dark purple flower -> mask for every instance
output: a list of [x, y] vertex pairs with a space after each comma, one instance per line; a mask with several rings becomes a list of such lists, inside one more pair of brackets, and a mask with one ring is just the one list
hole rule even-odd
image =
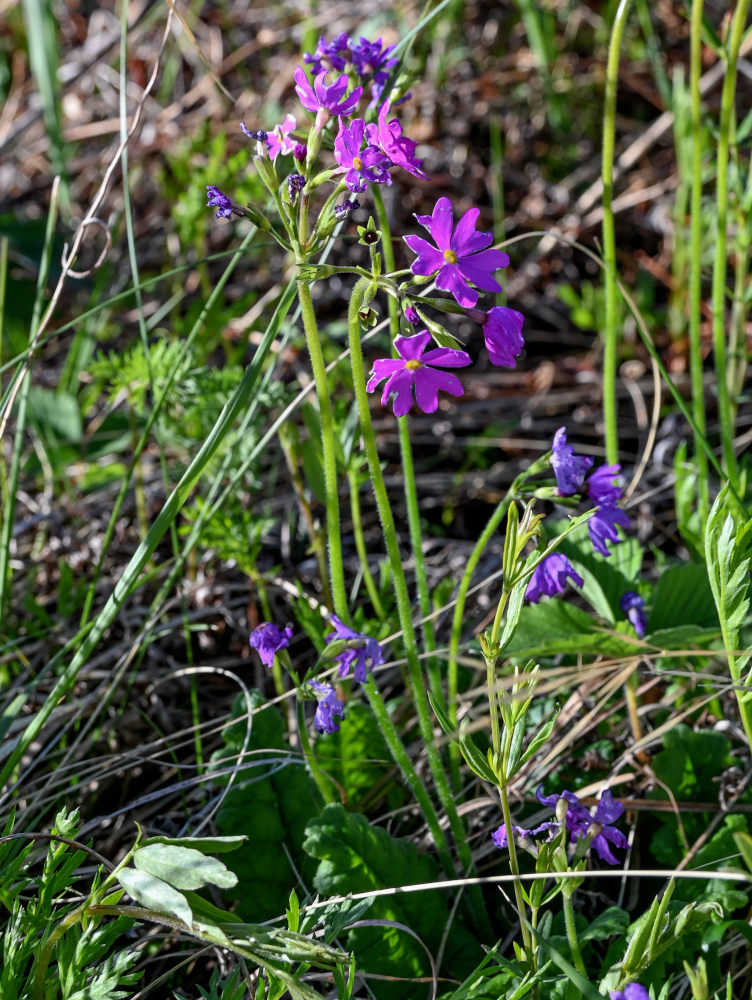
[[382, 405], [386, 405], [390, 396], [394, 394], [393, 409], [395, 416], [406, 416], [412, 405], [414, 387], [416, 404], [424, 413], [432, 413], [438, 408], [438, 391], [443, 390], [460, 397], [463, 393], [462, 384], [454, 374], [438, 371], [432, 366], [451, 367], [463, 367], [472, 363], [469, 355], [462, 350], [446, 348], [435, 348], [423, 354], [425, 348], [431, 340], [431, 335], [425, 330], [410, 337], [397, 336], [394, 345], [400, 357], [396, 359], [381, 359], [374, 362], [366, 390], [372, 393], [383, 379], [387, 379], [381, 398]]
[[420, 317], [416, 309], [413, 306], [409, 305], [404, 308], [404, 314], [407, 321], [413, 325], [417, 325], [420, 321]]
[[261, 143], [268, 144], [269, 136], [265, 130], [258, 130], [252, 131], [247, 128], [244, 122], [240, 122], [240, 127], [247, 138]]
[[647, 619], [644, 610], [644, 601], [637, 593], [629, 591], [623, 594], [620, 600], [620, 609], [626, 614], [628, 619], [632, 625], [638, 638], [643, 638], [647, 630]]
[[555, 432], [553, 443], [552, 465], [556, 479], [559, 494], [563, 497], [571, 496], [579, 492], [583, 484], [587, 471], [592, 465], [594, 460], [590, 457], [575, 455], [573, 448], [566, 443], [566, 429], [562, 427]]
[[306, 160], [308, 148], [306, 144], [297, 143], [293, 150], [293, 155], [296, 161], [302, 163]]
[[603, 465], [594, 470], [589, 477], [585, 485], [585, 493], [597, 504], [615, 505], [621, 498], [621, 488], [616, 480], [620, 471], [620, 465]]
[[290, 203], [294, 204], [297, 198], [298, 193], [302, 190], [306, 182], [305, 177], [298, 173], [292, 173], [287, 178], [288, 192]]
[[481, 313], [480, 320], [483, 324], [483, 331], [485, 343], [492, 364], [511, 368], [516, 368], [516, 356], [520, 354], [524, 347], [524, 339], [522, 335], [522, 327], [525, 320], [523, 314], [511, 308], [496, 306], [485, 313]]
[[348, 217], [350, 213], [360, 207], [360, 203], [355, 199], [349, 199], [339, 204], [334, 207], [334, 215], [338, 220], [342, 220]]
[[338, 674], [340, 678], [348, 677], [352, 666], [354, 680], [365, 684], [367, 677], [367, 673], [375, 666], [384, 662], [383, 653], [379, 644], [376, 640], [366, 635], [355, 631], [344, 624], [336, 615], [332, 615], [331, 620], [335, 628], [333, 632], [324, 637], [327, 644], [337, 640], [343, 640], [348, 643], [347, 647], [332, 658], [339, 663]]
[[609, 996], [610, 1000], [650, 1000], [649, 991], [639, 983], [634, 982], [626, 985], [624, 990], [610, 991]]
[[472, 208], [465, 212], [455, 228], [453, 224], [453, 210], [449, 198], [443, 197], [437, 201], [431, 216], [415, 215], [417, 221], [428, 230], [437, 246], [418, 236], [405, 236], [404, 241], [418, 257], [411, 267], [413, 274], [428, 276], [436, 274], [436, 287], [451, 292], [460, 306], [471, 309], [478, 301], [478, 292], [470, 286], [469, 282], [486, 291], [499, 292], [501, 287], [492, 275], [495, 271], [509, 265], [509, 257], [500, 250], [486, 248], [494, 241], [491, 233], [478, 232], [475, 228], [480, 209]]
[[321, 734], [331, 734], [340, 730], [339, 723], [334, 720], [334, 715], [344, 719], [344, 703], [337, 698], [335, 690], [330, 684], [315, 681], [310, 682], [318, 700], [318, 704], [314, 718], [314, 726]]
[[610, 555], [607, 542], [616, 543], [620, 541], [616, 526], [628, 527], [630, 523], [629, 517], [620, 507], [605, 504], [600, 506], [589, 520], [588, 525], [589, 534], [594, 550], [607, 557]]
[[590, 833], [594, 833], [591, 845], [602, 860], [609, 864], [619, 864], [618, 859], [612, 854], [609, 844], [619, 848], [628, 848], [628, 841], [624, 834], [613, 826], [614, 822], [621, 817], [624, 811], [623, 805], [614, 799], [609, 789], [604, 790], [593, 814], [583, 805], [575, 794], [565, 790], [559, 795], [543, 796], [539, 785], [535, 795], [541, 803], [555, 810], [562, 799], [567, 801], [566, 828], [573, 843]]
[[[553, 839], [560, 828], [560, 824], [555, 822], [546, 822], [535, 828], [530, 829], [523, 828], [513, 825], [512, 829], [515, 839], [530, 838], [535, 838], [544, 832], [546, 834], [545, 841], [549, 842]], [[506, 829], [506, 825], [502, 824], [498, 829], [492, 832], [491, 837], [494, 844], [499, 848], [504, 848], [508, 846], [508, 839]]]
[[275, 126], [268, 134], [267, 139], [270, 159], [273, 160], [280, 154], [287, 154], [293, 152], [297, 145], [297, 141], [290, 135], [295, 129], [297, 124], [294, 116], [288, 114], [282, 123]]
[[584, 581], [575, 571], [566, 556], [558, 552], [554, 552], [539, 563], [533, 573], [525, 593], [525, 599], [532, 603], [538, 603], [542, 596], [552, 597], [560, 593], [565, 589], [567, 578], [580, 587], [584, 585]]
[[393, 164], [421, 178], [428, 178], [422, 167], [422, 161], [415, 158], [414, 153], [417, 146], [416, 142], [402, 135], [402, 127], [398, 119], [394, 118], [387, 123], [386, 119], [390, 105], [390, 101], [385, 101], [379, 109], [378, 124], [369, 124], [366, 131], [369, 143], [379, 147]]
[[223, 192], [213, 185], [207, 185], [207, 194], [209, 199], [207, 203], [207, 207], [217, 207], [216, 219], [231, 217], [233, 213], [233, 203]]
[[349, 83], [347, 75], [343, 74], [331, 85], [325, 84], [326, 72], [320, 72], [316, 76], [312, 87], [302, 67], [298, 66], [294, 73], [297, 93], [305, 109], [316, 114], [316, 128], [321, 130], [330, 116], [350, 116], [357, 107], [362, 95], [362, 87], [356, 87], [349, 95], [345, 96]]
[[351, 40], [346, 32], [342, 32], [330, 42], [321, 36], [314, 54], [304, 53], [304, 61], [311, 65], [315, 75], [324, 70], [336, 69], [341, 72], [345, 69], [346, 65], [352, 61]]
[[274, 623], [263, 623], [252, 631], [249, 642], [251, 646], [257, 650], [263, 664], [268, 667], [272, 667], [275, 653], [283, 648], [288, 647], [293, 634], [292, 628], [288, 626], [281, 630]]
[[352, 62], [359, 76], [364, 77], [372, 76], [377, 83], [386, 84], [390, 71], [397, 63], [397, 57], [390, 57], [395, 45], [384, 47], [381, 38], [372, 42], [360, 35], [359, 40], [351, 45]]
[[364, 120], [354, 119], [348, 129], [341, 120], [339, 130], [334, 143], [334, 155], [339, 166], [333, 173], [345, 173], [345, 183], [352, 192], [364, 192], [369, 183], [391, 183], [389, 172], [390, 161], [377, 146], [369, 145], [362, 149], [365, 127]]

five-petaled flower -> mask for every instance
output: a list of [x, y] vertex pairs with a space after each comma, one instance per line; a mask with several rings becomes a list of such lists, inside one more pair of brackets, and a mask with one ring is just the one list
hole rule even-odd
[[288, 647], [293, 634], [292, 628], [288, 626], [281, 630], [274, 623], [262, 623], [251, 632], [249, 641], [251, 646], [257, 650], [264, 666], [272, 667], [275, 653], [283, 648]]
[[386, 378], [381, 400], [384, 406], [393, 394], [393, 414], [400, 417], [406, 415], [412, 407], [414, 388], [416, 405], [425, 413], [433, 413], [438, 407], [438, 390], [444, 390], [455, 396], [462, 396], [463, 388], [456, 375], [436, 370], [435, 365], [442, 367], [463, 367], [472, 363], [469, 355], [462, 350], [447, 348], [435, 348], [424, 353], [426, 347], [431, 340], [431, 335], [425, 330], [409, 337], [397, 336], [394, 345], [400, 357], [395, 359], [381, 359], [374, 362], [370, 378], [367, 384], [367, 391], [373, 392], [381, 381]]
[[339, 723], [335, 721], [334, 716], [344, 717], [344, 703], [337, 698], [335, 689], [331, 685], [313, 680], [310, 684], [318, 699], [318, 703], [314, 718], [314, 727], [323, 734], [332, 734], [340, 729]]
[[560, 800], [566, 800], [566, 828], [572, 843], [588, 835], [592, 835], [591, 845], [602, 860], [609, 864], [616, 865], [620, 861], [611, 853], [610, 844], [620, 849], [629, 847], [626, 836], [613, 825], [624, 813], [624, 806], [614, 799], [609, 789], [604, 790], [593, 814], [583, 805], [575, 794], [565, 790], [560, 794], [542, 795], [542, 785], [535, 791], [538, 801], [556, 811]]
[[561, 427], [555, 433], [553, 443], [552, 457], [551, 461], [555, 476], [559, 493], [563, 497], [572, 496], [580, 492], [588, 470], [593, 465], [593, 458], [586, 456], [576, 455], [572, 446], [567, 444], [565, 427]]
[[294, 132], [297, 124], [295, 117], [290, 114], [288, 114], [282, 123], [275, 126], [267, 135], [268, 150], [270, 159], [274, 160], [278, 155], [283, 154], [293, 153], [298, 145], [297, 140], [290, 134]]
[[533, 573], [525, 593], [525, 599], [533, 603], [538, 603], [543, 596], [552, 597], [562, 592], [566, 586], [567, 578], [580, 587], [584, 586], [584, 581], [574, 569], [566, 556], [558, 552], [554, 552], [541, 561], [537, 566]]
[[609, 993], [610, 1000], [650, 1000], [650, 996], [648, 990], [643, 986], [635, 981], [626, 985], [623, 990], [611, 991]]
[[343, 678], [348, 676], [352, 667], [354, 681], [366, 683], [368, 673], [373, 667], [383, 663], [384, 659], [382, 649], [376, 640], [345, 625], [335, 614], [330, 617], [335, 631], [326, 635], [325, 640], [327, 644], [337, 640], [344, 640], [348, 645], [332, 658], [339, 663], [338, 676]]
[[628, 619], [632, 625], [638, 638], [643, 638], [647, 630], [647, 618], [644, 611], [644, 601], [636, 592], [628, 591], [623, 594], [620, 600], [620, 609], [626, 614]]
[[390, 160], [377, 146], [370, 144], [362, 149], [366, 125], [362, 119], [354, 119], [348, 128], [341, 119], [339, 130], [334, 142], [334, 155], [339, 166], [333, 173], [343, 173], [346, 186], [353, 192], [364, 192], [369, 183], [392, 183], [389, 172]]
[[317, 74], [312, 86], [302, 67], [298, 66], [294, 73], [297, 94], [305, 109], [316, 114], [316, 129], [321, 130], [330, 116], [349, 116], [355, 111], [362, 95], [362, 87], [356, 87], [349, 95], [345, 96], [349, 83], [348, 75], [342, 74], [333, 84], [327, 85], [325, 81], [327, 73], [324, 71]]
[[404, 241], [417, 256], [411, 267], [413, 274], [425, 276], [436, 275], [436, 287], [451, 292], [461, 307], [473, 308], [478, 300], [478, 291], [471, 287], [470, 283], [485, 291], [499, 292], [502, 288], [492, 275], [496, 271], [509, 265], [509, 257], [498, 249], [488, 249], [493, 240], [492, 234], [476, 231], [475, 227], [479, 214], [479, 208], [472, 208], [465, 212], [455, 228], [453, 224], [453, 210], [449, 198], [443, 197], [437, 201], [431, 216], [415, 215], [416, 219], [430, 234], [436, 243], [435, 247], [422, 237], [412, 235], [404, 237]]

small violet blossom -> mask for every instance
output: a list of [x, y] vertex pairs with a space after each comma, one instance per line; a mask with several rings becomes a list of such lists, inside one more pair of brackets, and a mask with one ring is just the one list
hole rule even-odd
[[402, 135], [402, 126], [398, 119], [394, 118], [387, 122], [386, 117], [389, 112], [390, 102], [386, 100], [380, 107], [378, 115], [378, 124], [369, 124], [366, 128], [366, 132], [369, 143], [380, 148], [393, 164], [424, 180], [428, 176], [422, 168], [422, 161], [416, 159], [414, 154], [418, 143]]
[[432, 413], [438, 409], [438, 390], [446, 391], [455, 396], [462, 396], [463, 390], [460, 381], [455, 375], [437, 370], [433, 366], [450, 367], [463, 367], [472, 363], [470, 356], [463, 350], [438, 347], [423, 353], [432, 336], [425, 330], [409, 337], [397, 336], [393, 344], [401, 357], [375, 360], [366, 389], [372, 393], [383, 379], [387, 379], [381, 398], [382, 405], [386, 405], [390, 396], [394, 396], [393, 407], [394, 415], [400, 417], [408, 414], [413, 402], [413, 388], [418, 407], [425, 413]]
[[360, 207], [360, 203], [355, 199], [349, 199], [335, 206], [333, 211], [336, 218], [339, 222], [345, 219], [354, 211]]
[[552, 597], [562, 592], [566, 586], [567, 578], [580, 587], [584, 586], [584, 581], [574, 569], [566, 556], [558, 552], [554, 552], [539, 563], [533, 573], [525, 593], [525, 599], [532, 603], [538, 603], [543, 596]]
[[616, 480], [621, 468], [619, 464], [599, 466], [589, 477], [585, 485], [585, 493], [597, 504], [615, 505], [621, 498], [621, 487]]
[[295, 129], [297, 125], [295, 117], [288, 114], [282, 123], [277, 125], [268, 133], [267, 138], [269, 156], [271, 160], [275, 160], [278, 155], [283, 154], [293, 153], [296, 149], [298, 145], [297, 140], [290, 135]]
[[275, 653], [283, 648], [288, 647], [293, 634], [292, 628], [288, 626], [281, 630], [274, 623], [263, 623], [251, 632], [249, 641], [251, 646], [257, 650], [263, 664], [268, 667], [272, 667]]
[[339, 131], [334, 143], [334, 155], [339, 166], [333, 173], [345, 173], [344, 182], [350, 190], [355, 193], [365, 191], [369, 183], [391, 183], [389, 172], [390, 160], [376, 145], [367, 145], [363, 151], [362, 146], [366, 126], [362, 119], [354, 119], [349, 127], [345, 127], [344, 122], [340, 121]]
[[213, 185], [207, 185], [207, 195], [209, 199], [207, 203], [207, 207], [217, 207], [216, 219], [229, 218], [233, 213], [233, 203], [223, 192]]
[[[553, 839], [560, 828], [560, 824], [553, 822], [546, 822], [535, 828], [531, 829], [522, 828], [514, 825], [512, 827], [513, 835], [517, 841], [527, 838], [534, 838], [544, 833], [546, 834], [545, 842], [549, 842]], [[498, 829], [492, 832], [491, 837], [494, 844], [499, 848], [504, 848], [508, 846], [508, 839], [506, 829], [506, 825], [502, 824]]]
[[404, 307], [404, 316], [409, 323], [414, 326], [420, 322], [420, 316], [416, 309], [411, 304]]
[[311, 685], [318, 699], [318, 704], [314, 718], [314, 726], [321, 734], [331, 734], [340, 730], [339, 723], [335, 721], [334, 716], [344, 717], [344, 703], [337, 698], [335, 690], [331, 685], [313, 680]]
[[448, 197], [442, 197], [437, 202], [431, 216], [415, 215], [417, 221], [428, 230], [436, 245], [434, 246], [422, 237], [411, 235], [404, 237], [404, 241], [417, 257], [411, 267], [413, 274], [427, 276], [435, 275], [436, 286], [452, 294], [461, 307], [473, 308], [478, 300], [478, 293], [469, 283], [489, 292], [500, 292], [501, 287], [492, 275], [496, 271], [509, 265], [509, 257], [500, 250], [488, 249], [493, 240], [492, 234], [476, 231], [475, 227], [480, 213], [478, 208], [468, 209], [454, 228], [452, 206]]
[[522, 333], [524, 318], [523, 314], [511, 308], [496, 306], [485, 312], [478, 310], [471, 310], [469, 316], [482, 324], [484, 338], [490, 361], [494, 365], [512, 368], [516, 368], [516, 356], [520, 354], [524, 347], [524, 339]]
[[325, 84], [326, 71], [317, 74], [312, 87], [302, 67], [298, 66], [294, 73], [297, 94], [305, 109], [316, 114], [315, 129], [320, 130], [326, 123], [330, 116], [349, 116], [355, 111], [362, 95], [362, 87], [356, 87], [349, 95], [345, 96], [349, 83], [347, 75], [343, 74], [331, 85]]
[[623, 990], [611, 991], [609, 993], [610, 1000], [651, 1000], [647, 989], [637, 982], [633, 982], [626, 985]]
[[553, 452], [551, 461], [557, 484], [559, 494], [563, 497], [573, 496], [581, 490], [588, 470], [594, 462], [591, 457], [576, 455], [573, 448], [566, 443], [566, 429], [562, 427], [555, 432], [553, 443]]
[[567, 801], [566, 828], [573, 843], [589, 834], [594, 833], [591, 845], [601, 860], [613, 865], [620, 863], [611, 851], [610, 845], [620, 849], [629, 847], [626, 836], [612, 824], [624, 814], [624, 806], [614, 799], [609, 789], [604, 790], [593, 814], [583, 805], [574, 793], [568, 791], [548, 796], [542, 795], [542, 785], [536, 790], [536, 797], [540, 803], [556, 810], [560, 799]]
[[339, 663], [338, 676], [343, 678], [348, 676], [352, 667], [354, 680], [364, 684], [367, 680], [367, 674], [373, 667], [384, 662], [383, 652], [378, 642], [374, 639], [366, 635], [355, 631], [344, 624], [336, 615], [332, 615], [331, 620], [336, 630], [324, 637], [327, 644], [337, 640], [346, 640], [350, 645], [332, 658]]
[[621, 540], [615, 526], [629, 527], [630, 523], [628, 515], [620, 508], [614, 505], [602, 504], [590, 518], [588, 522], [588, 529], [591, 542], [595, 551], [607, 557], [611, 555], [607, 542], [617, 543]]
[[626, 615], [633, 627], [638, 638], [644, 638], [647, 630], [647, 618], [644, 611], [644, 600], [635, 592], [628, 591], [621, 596], [620, 603], [620, 608]]

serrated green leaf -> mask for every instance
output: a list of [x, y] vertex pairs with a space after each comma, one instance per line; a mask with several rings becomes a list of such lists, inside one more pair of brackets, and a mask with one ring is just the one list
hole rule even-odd
[[151, 910], [176, 917], [190, 927], [193, 921], [191, 908], [185, 896], [180, 892], [160, 879], [144, 871], [134, 868], [126, 868], [119, 871], [117, 876], [119, 881], [128, 894], [139, 903]]
[[179, 890], [194, 890], [211, 883], [225, 889], [233, 887], [237, 882], [237, 876], [232, 872], [219, 860], [194, 849], [180, 846], [161, 844], [152, 844], [134, 851], [133, 862], [135, 867], [154, 876]]

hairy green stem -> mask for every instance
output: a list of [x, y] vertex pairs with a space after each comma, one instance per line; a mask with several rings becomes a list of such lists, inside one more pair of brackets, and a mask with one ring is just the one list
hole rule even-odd
[[[520, 926], [523, 942], [523, 946], [530, 971], [534, 974], [537, 967], [536, 954], [531, 933], [526, 918], [526, 908], [521, 879], [513, 828], [511, 813], [506, 785], [501, 784], [499, 790], [505, 827], [507, 832], [507, 842], [509, 853], [509, 862], [510, 870], [514, 878], [513, 884], [516, 908], [520, 917]], [[507, 752], [502, 766], [505, 774], [507, 768], [508, 756]], [[533, 995], [537, 998], [539, 988], [535, 985]], [[507, 741], [507, 750], [511, 742]], [[494, 752], [498, 752], [498, 748], [494, 747]]]
[[327, 777], [321, 768], [310, 740], [305, 720], [304, 701], [298, 697], [297, 710], [298, 733], [302, 752], [317, 786], [326, 804], [338, 802], [339, 798], [333, 786], [332, 779]]
[[563, 910], [567, 937], [569, 944], [572, 957], [574, 964], [578, 971], [587, 977], [587, 974], [582, 955], [577, 934], [574, 911], [572, 893], [566, 892], [562, 894]]
[[602, 205], [603, 213], [602, 232], [604, 264], [605, 302], [603, 378], [603, 406], [607, 463], [618, 463], [619, 452], [616, 386], [617, 351], [619, 338], [618, 291], [616, 277], [616, 249], [613, 207], [613, 174], [615, 139], [615, 122], [620, 50], [630, 0], [620, 0], [611, 29], [606, 72], [604, 108], [602, 163]]
[[386, 618], [383, 604], [368, 564], [368, 556], [363, 533], [358, 476], [356, 469], [350, 468], [348, 472], [348, 479], [354, 539], [363, 575], [363, 579], [372, 605], [380, 622]]
[[740, 486], [734, 445], [734, 421], [729, 398], [725, 312], [727, 257], [728, 186], [728, 171], [729, 149], [734, 123], [735, 97], [738, 56], [751, 0], [739, 0], [733, 15], [727, 46], [727, 62], [722, 91], [717, 153], [716, 206], [717, 228], [712, 288], [713, 344], [721, 438], [726, 473], [734, 487]]

